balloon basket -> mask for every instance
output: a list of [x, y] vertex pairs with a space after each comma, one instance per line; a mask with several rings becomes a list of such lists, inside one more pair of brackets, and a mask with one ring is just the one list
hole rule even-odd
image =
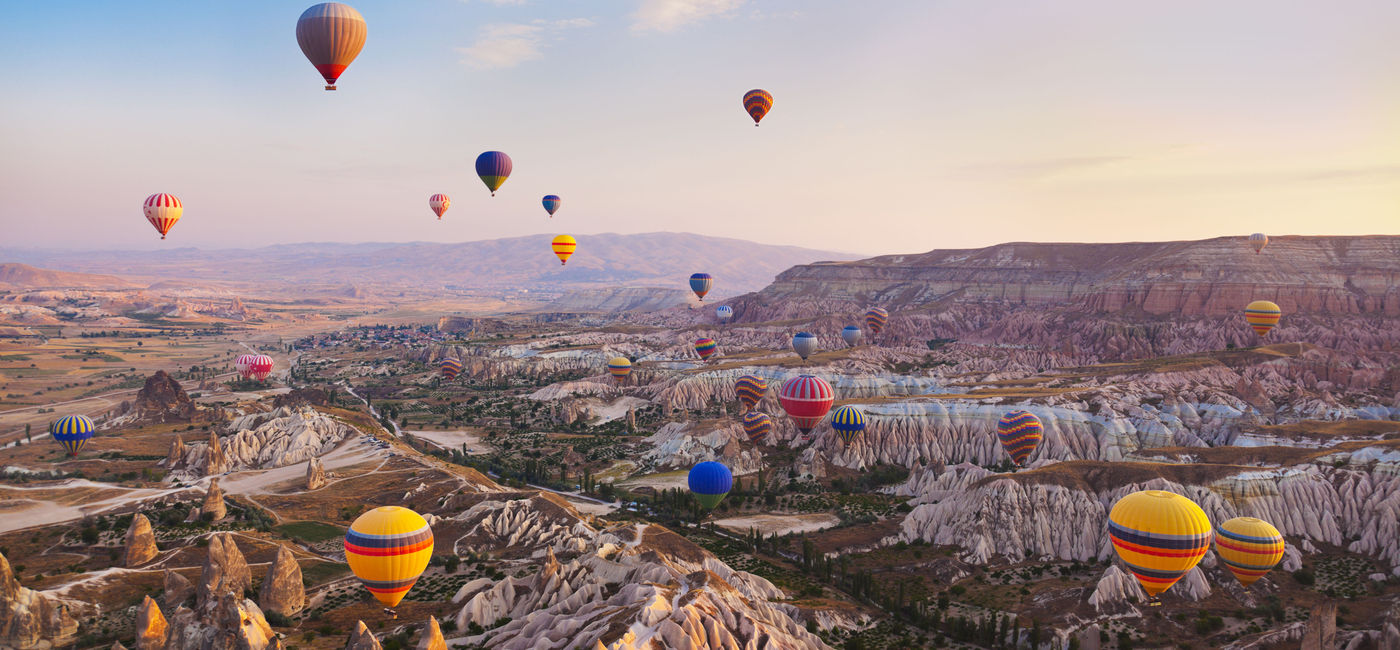
[[326, 91], [333, 91], [337, 90], [336, 86], [334, 85], [326, 85], [325, 88]]

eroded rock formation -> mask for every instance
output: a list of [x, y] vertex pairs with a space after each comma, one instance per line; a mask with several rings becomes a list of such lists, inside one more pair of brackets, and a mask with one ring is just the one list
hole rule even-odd
[[306, 490], [310, 491], [318, 489], [322, 487], [326, 484], [326, 476], [323, 464], [319, 458], [313, 458], [308, 461], [306, 477]]
[[378, 640], [365, 624], [363, 621], [357, 621], [354, 629], [349, 636], [345, 650], [382, 650], [382, 646]]
[[306, 606], [306, 596], [300, 567], [293, 553], [285, 546], [279, 546], [276, 556], [261, 584], [258, 603], [264, 612], [273, 612], [290, 617], [300, 612]]
[[71, 641], [78, 631], [78, 623], [72, 614], [69, 604], [21, 586], [7, 558], [0, 553], [0, 646], [19, 648], [31, 648], [45, 642], [60, 646]]
[[125, 537], [125, 550], [124, 567], [136, 567], [149, 561], [159, 553], [150, 521], [142, 514], [136, 513], [132, 519]]
[[224, 593], [232, 594], [241, 600], [245, 590], [251, 587], [251, 573], [245, 558], [239, 549], [231, 533], [213, 533], [209, 539], [208, 551], [196, 592], [198, 606], [202, 608]]
[[150, 596], [146, 596], [137, 610], [136, 623], [135, 650], [166, 650], [169, 631], [168, 623], [156, 602]]

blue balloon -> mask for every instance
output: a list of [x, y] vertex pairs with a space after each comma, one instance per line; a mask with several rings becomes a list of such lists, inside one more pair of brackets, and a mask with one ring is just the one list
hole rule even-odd
[[694, 465], [688, 474], [688, 484], [691, 491], [702, 505], [711, 509], [717, 505], [731, 489], [733, 480], [731, 471], [723, 464], [711, 460]]
[[727, 305], [721, 305], [716, 308], [716, 316], [722, 321], [727, 321], [733, 317], [733, 308]]

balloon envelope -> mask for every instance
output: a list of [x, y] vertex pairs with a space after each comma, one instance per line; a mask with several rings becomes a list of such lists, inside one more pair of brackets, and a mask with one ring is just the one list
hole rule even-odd
[[563, 203], [559, 196], [550, 194], [543, 197], [542, 204], [551, 218]]
[[716, 315], [719, 320], [723, 322], [726, 322], [732, 318], [734, 313], [732, 307], [725, 305], [721, 305], [716, 308]]
[[1023, 466], [1042, 440], [1043, 434], [1043, 426], [1040, 420], [1033, 414], [1023, 410], [1013, 410], [1002, 416], [997, 425], [997, 436], [1006, 451], [1016, 465]]
[[753, 409], [761, 400], [766, 392], [768, 385], [764, 378], [752, 375], [743, 375], [736, 381], [735, 390], [738, 398], [746, 410]]
[[704, 296], [709, 292], [713, 284], [713, 279], [711, 275], [707, 273], [693, 273], [689, 279], [689, 285], [691, 289], [699, 299], [703, 300]]
[[497, 151], [487, 151], [479, 155], [475, 163], [475, 168], [478, 175], [494, 196], [495, 192], [507, 180], [513, 169], [513, 162], [507, 154]]
[[743, 105], [745, 110], [753, 120], [756, 127], [771, 108], [773, 103], [773, 96], [768, 92], [761, 89], [753, 89], [744, 94], [743, 101]]
[[158, 193], [148, 196], [143, 204], [143, 214], [152, 225], [160, 234], [163, 241], [168, 232], [182, 216], [183, 208], [181, 200], [169, 193]]
[[367, 36], [367, 25], [360, 13], [348, 5], [332, 2], [315, 5], [307, 9], [299, 18], [296, 28], [297, 41], [305, 56], [323, 77], [326, 83], [326, 90], [335, 90], [338, 79], [362, 50]]
[[717, 351], [717, 344], [712, 338], [700, 338], [695, 340], [694, 344], [694, 348], [702, 360], [707, 359]]
[[270, 356], [259, 354], [249, 356], [245, 363], [245, 369], [239, 372], [244, 378], [258, 381], [262, 381], [272, 374], [274, 362]]
[[1269, 239], [1267, 235], [1263, 233], [1253, 233], [1248, 239], [1251, 246], [1253, 247], [1257, 254], [1261, 252], [1263, 248], [1267, 246], [1269, 242]]
[[1199, 562], [1211, 545], [1212, 529], [1208, 518], [1199, 506], [1185, 497], [1161, 490], [1146, 490], [1132, 493], [1121, 498], [1113, 507], [1109, 516], [1109, 533], [1116, 552], [1150, 597], [1154, 597], [1169, 588]]
[[863, 431], [866, 426], [866, 421], [861, 411], [849, 405], [844, 405], [832, 412], [831, 425], [843, 442], [848, 445], [852, 442], [856, 435]]
[[434, 548], [432, 531], [424, 518], [412, 510], [397, 506], [382, 506], [360, 515], [351, 525], [345, 536], [344, 545], [347, 563], [354, 574], [381, 604], [393, 608], [402, 600], [426, 568]]
[[772, 425], [771, 418], [766, 414], [756, 411], [748, 411], [742, 418], [742, 426], [747, 436], [753, 443], [758, 444], [771, 431]]
[[850, 347], [854, 347], [858, 345], [863, 336], [862, 330], [858, 326], [850, 325], [842, 329], [841, 336], [844, 342]]
[[834, 392], [829, 383], [822, 379], [811, 375], [802, 375], [787, 379], [780, 388], [779, 397], [780, 403], [796, 426], [804, 435], [809, 434], [816, 427], [829, 411], [834, 401]]
[[429, 204], [430, 208], [437, 216], [440, 221], [445, 212], [449, 209], [451, 202], [450, 198], [444, 194], [439, 193], [432, 195], [429, 199]]
[[888, 318], [888, 313], [884, 308], [874, 307], [868, 310], [865, 318], [867, 327], [873, 332], [871, 333], [877, 335], [883, 330]]
[[1281, 311], [1278, 305], [1270, 301], [1264, 300], [1257, 300], [1248, 304], [1245, 309], [1246, 320], [1260, 338], [1264, 338], [1276, 326], [1281, 317]]
[[558, 235], [552, 241], [551, 246], [553, 251], [556, 256], [561, 261], [561, 265], [565, 265], [577, 248], [577, 242], [572, 236], [566, 235]]
[[618, 382], [622, 382], [629, 376], [632, 369], [632, 363], [627, 357], [615, 357], [608, 362], [607, 367], [608, 371]]
[[68, 451], [70, 456], [76, 456], [95, 432], [95, 426], [91, 419], [82, 415], [69, 415], [52, 422], [49, 429], [52, 438]]
[[718, 462], [706, 461], [693, 466], [688, 475], [688, 485], [692, 493], [705, 509], [713, 509], [725, 497], [732, 487], [732, 474], [726, 466]]
[[1253, 517], [1236, 517], [1220, 524], [1216, 529], [1214, 542], [1216, 554], [1241, 584], [1249, 586], [1278, 565], [1284, 555], [1285, 541], [1279, 531], [1269, 523]]
[[458, 359], [449, 357], [440, 360], [440, 370], [443, 376], [450, 381], [455, 379], [463, 369], [463, 363]]
[[806, 332], [798, 332], [792, 340], [792, 347], [804, 361], [819, 348], [817, 338], [813, 334]]

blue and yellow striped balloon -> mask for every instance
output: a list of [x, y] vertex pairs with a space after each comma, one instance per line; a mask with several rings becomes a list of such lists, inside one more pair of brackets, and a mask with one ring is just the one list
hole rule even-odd
[[378, 601], [388, 607], [396, 606], [416, 582], [426, 568], [434, 548], [433, 534], [426, 520], [416, 512], [399, 506], [382, 506], [363, 514], [354, 521], [344, 539], [346, 559], [352, 571]]
[[608, 362], [607, 367], [608, 371], [615, 380], [619, 383], [625, 382], [632, 369], [632, 363], [628, 358], [619, 356], [612, 359]]
[[68, 452], [70, 456], [76, 456], [92, 436], [95, 430], [95, 426], [91, 419], [82, 415], [69, 415], [52, 422], [49, 429], [51, 437], [62, 445]]
[[1154, 597], [1171, 587], [1200, 561], [1211, 545], [1212, 528], [1203, 510], [1190, 499], [1170, 492], [1155, 490], [1133, 492], [1121, 498], [1110, 511], [1108, 528], [1111, 540], [1118, 555], [1136, 577], [1148, 595]]
[[743, 375], [736, 381], [735, 390], [738, 398], [746, 410], [753, 409], [762, 399], [768, 387], [767, 381], [762, 377], [751, 375]]
[[866, 426], [866, 421], [861, 412], [852, 406], [847, 405], [837, 408], [831, 415], [831, 425], [843, 442], [848, 445], [852, 442], [856, 435], [863, 431]]
[[1279, 531], [1269, 523], [1253, 517], [1236, 517], [1219, 525], [1216, 530], [1215, 551], [1230, 572], [1245, 586], [1249, 586], [1278, 565], [1284, 555], [1285, 541]]
[[1023, 410], [1015, 410], [1007, 413], [998, 421], [997, 434], [999, 440], [1016, 465], [1023, 466], [1042, 440], [1043, 436], [1043, 425], [1035, 415]]

